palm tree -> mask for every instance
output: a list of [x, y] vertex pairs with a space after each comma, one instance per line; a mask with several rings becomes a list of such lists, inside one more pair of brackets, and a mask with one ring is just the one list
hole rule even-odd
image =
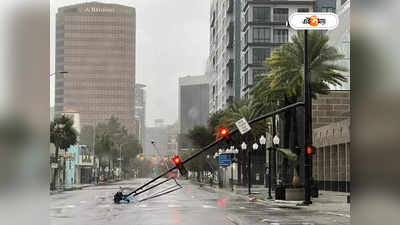
[[[61, 115], [63, 116], [57, 118], [53, 121], [51, 122], [50, 127], [50, 143], [53, 143], [55, 146], [55, 159], [58, 163], [59, 149], [63, 149], [66, 150], [72, 145], [76, 144], [77, 142], [77, 132], [73, 127], [73, 123], [72, 119], [64, 115]], [[54, 171], [51, 184], [51, 190], [55, 190], [56, 178], [56, 177], [58, 173], [58, 166]]]
[[[265, 67], [269, 72], [265, 78], [257, 84], [252, 93], [257, 101], [267, 105], [272, 105], [276, 107], [283, 107], [295, 103], [300, 100], [304, 93], [304, 32], [299, 31], [296, 35], [292, 37], [292, 43], [285, 44], [273, 52], [272, 56], [266, 60]], [[337, 49], [327, 44], [329, 40], [328, 36], [317, 31], [313, 31], [308, 33], [308, 47], [310, 68], [311, 86], [311, 96], [315, 99], [318, 94], [329, 94], [329, 85], [340, 86], [347, 80], [341, 73], [347, 71], [347, 68], [335, 64], [335, 61], [342, 59], [344, 56], [338, 53]], [[297, 154], [300, 152], [294, 148], [297, 144], [296, 127], [297, 122], [296, 109], [285, 112], [282, 116], [283, 126], [283, 139], [282, 143], [286, 149], [288, 148]], [[294, 171], [297, 175], [298, 167], [298, 163]]]
[[[264, 105], [252, 100], [243, 100], [238, 102], [231, 105], [225, 112], [223, 116], [220, 121], [220, 126], [226, 126], [232, 129], [235, 127], [235, 122], [243, 118], [245, 118], [248, 122], [262, 115], [266, 110], [265, 104]], [[256, 123], [252, 128], [250, 135], [255, 138], [261, 135], [266, 129], [266, 125], [265, 121]]]

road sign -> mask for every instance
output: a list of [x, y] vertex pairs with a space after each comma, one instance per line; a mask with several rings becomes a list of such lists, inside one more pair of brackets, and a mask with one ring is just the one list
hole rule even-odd
[[289, 23], [292, 28], [296, 30], [330, 30], [334, 29], [338, 26], [339, 22], [339, 19], [337, 15], [333, 13], [294, 13], [290, 15], [289, 19]]
[[220, 155], [219, 156], [219, 165], [222, 166], [227, 166], [231, 165], [232, 161], [231, 155], [227, 154], [222, 154]]
[[239, 120], [235, 123], [236, 126], [239, 130], [242, 135], [246, 133], [251, 130], [251, 128], [249, 124], [248, 123], [245, 118], [243, 118]]
[[51, 163], [51, 168], [55, 168], [53, 169], [58, 168], [58, 163]]

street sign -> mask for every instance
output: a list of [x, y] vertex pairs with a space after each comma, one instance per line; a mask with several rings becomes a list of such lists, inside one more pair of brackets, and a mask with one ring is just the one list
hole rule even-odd
[[55, 168], [53, 169], [58, 168], [58, 163], [51, 163], [51, 168]]
[[227, 154], [222, 154], [220, 155], [219, 156], [219, 165], [222, 166], [230, 166], [232, 162], [232, 160], [231, 155]]
[[296, 30], [330, 30], [334, 29], [338, 26], [339, 22], [339, 19], [337, 15], [333, 13], [294, 13], [290, 15], [289, 19], [289, 23], [292, 28]]
[[239, 120], [235, 123], [236, 126], [239, 130], [242, 135], [246, 133], [251, 130], [251, 128], [249, 124], [248, 123], [245, 118], [243, 118]]

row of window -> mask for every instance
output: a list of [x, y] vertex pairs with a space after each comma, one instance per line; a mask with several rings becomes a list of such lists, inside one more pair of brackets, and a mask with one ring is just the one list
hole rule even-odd
[[62, 27], [60, 26], [59, 28], [66, 30], [102, 30], [111, 31], [115, 30], [128, 31], [132, 32], [134, 27], [126, 25], [117, 24], [111, 25], [106, 25], [88, 24], [66, 24]]
[[[253, 48], [252, 51], [252, 61], [250, 64], [260, 65], [264, 65], [265, 59], [270, 57], [271, 55], [271, 48]], [[246, 51], [245, 55], [244, 53], [244, 66], [248, 65], [249, 63], [249, 51]]]
[[98, 16], [91, 15], [83, 16], [77, 15], [71, 16], [67, 16], [67, 15], [63, 17], [63, 18], [65, 22], [73, 21], [80, 22], [112, 22], [125, 23], [129, 23], [133, 25], [135, 21], [134, 22], [134, 17], [128, 16], [104, 16], [106, 15]]
[[[252, 21], [255, 22], [271, 22], [271, 8], [269, 7], [254, 7], [253, 10], [253, 17]], [[273, 14], [273, 21], [276, 22], [286, 22], [288, 19], [289, 13], [289, 9], [287, 8], [273, 8], [272, 12]], [[247, 10], [245, 14], [245, 23], [249, 23], [249, 10]], [[300, 12], [309, 12], [309, 8], [298, 8], [297, 11]]]
[[[255, 27], [251, 30], [253, 30], [253, 38], [252, 42], [257, 43], [270, 43], [271, 41], [271, 35], [272, 29], [269, 27]], [[273, 29], [273, 42], [276, 43], [287, 43], [288, 41], [288, 29]], [[249, 42], [249, 35], [247, 30], [244, 35], [244, 43], [246, 46]]]
[[[252, 71], [252, 83], [250, 83], [254, 85], [259, 81], [260, 81], [265, 74], [266, 73], [265, 69], [256, 69]], [[246, 87], [250, 84], [249, 79], [249, 71], [246, 71], [244, 74], [243, 78], [242, 76], [241, 85], [242, 87]]]

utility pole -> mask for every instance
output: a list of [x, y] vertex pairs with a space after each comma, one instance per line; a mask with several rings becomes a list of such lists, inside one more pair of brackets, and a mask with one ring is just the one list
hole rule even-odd
[[308, 46], [308, 30], [304, 30], [304, 83], [305, 81], [304, 88], [304, 108], [305, 106], [304, 115], [304, 122], [305, 120], [304, 129], [305, 140], [304, 143], [304, 155], [305, 177], [305, 184], [304, 182], [305, 190], [305, 198], [304, 203], [305, 205], [312, 204], [311, 197], [310, 181], [311, 175], [311, 156], [307, 154], [307, 147], [312, 145], [312, 133], [311, 135], [312, 127], [312, 109], [311, 88], [310, 75], [309, 71]]

